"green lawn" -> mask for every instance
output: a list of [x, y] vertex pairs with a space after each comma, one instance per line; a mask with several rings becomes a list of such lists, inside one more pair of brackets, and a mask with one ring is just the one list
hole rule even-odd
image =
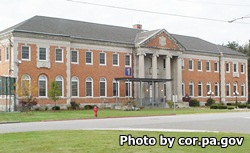
[[[0, 123], [3, 122], [30, 122], [41, 121], [56, 120], [60, 120], [81, 119], [92, 118], [94, 117], [93, 112], [92, 110], [72, 110], [68, 111], [64, 110], [62, 111], [35, 111], [26, 113], [24, 112], [4, 113], [0, 113]], [[230, 112], [235, 112], [232, 110], [212, 110], [204, 108], [190, 108], [186, 109], [178, 109], [175, 111], [172, 109], [143, 109], [140, 111], [131, 111], [111, 110], [103, 109], [105, 110], [99, 110], [98, 114], [98, 118], [118, 117], [139, 116], [163, 115], [180, 114], [186, 114], [205, 113], [209, 113]]]
[[[0, 134], [0, 153], [118, 153], [116, 152], [123, 153], [155, 153], [165, 152], [178, 153], [245, 153], [249, 152], [250, 148], [250, 135], [244, 134], [222, 133], [189, 133], [179, 132], [181, 133], [173, 132], [156, 132], [134, 131], [44, 131], [42, 132], [32, 132], [18, 133]], [[222, 137], [244, 137], [243, 146], [230, 146], [226, 148], [222, 148], [219, 146], [208, 146], [204, 149], [199, 146], [179, 146], [177, 142], [179, 137], [198, 137], [200, 142], [201, 137], [216, 137], [218, 140]], [[119, 146], [119, 135], [127, 135], [130, 134], [134, 137], [141, 137], [144, 135], [157, 138], [157, 142], [155, 146], [129, 146], [126, 144], [123, 146]], [[176, 139], [173, 148], [169, 148], [166, 146], [159, 146], [159, 140], [158, 138], [161, 133], [166, 137], [176, 137]]]

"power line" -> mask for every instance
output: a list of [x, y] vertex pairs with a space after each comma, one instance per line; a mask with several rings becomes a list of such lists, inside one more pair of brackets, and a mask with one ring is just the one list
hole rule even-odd
[[218, 5], [231, 6], [235, 6], [246, 7], [250, 7], [250, 4], [243, 4], [229, 3], [225, 3], [211, 2], [204, 2], [192, 0], [177, 0], [180, 1], [194, 3], [208, 4], [211, 5]]
[[[228, 23], [230, 21], [221, 19], [208, 18], [202, 17], [189, 16], [177, 14], [168, 13], [153, 11], [137, 9], [122, 7], [117, 6], [109, 5], [100, 4], [87, 2], [83, 1], [73, 0], [66, 0], [70, 2], [85, 4], [88, 5], [90, 5], [104, 7], [112, 8], [115, 9], [119, 9], [132, 11], [148, 13], [162, 15], [172, 16], [186, 18], [202, 20], [213, 21], [220, 22], [224, 22]], [[236, 22], [234, 23], [246, 24], [250, 24], [250, 23], [242, 22]]]

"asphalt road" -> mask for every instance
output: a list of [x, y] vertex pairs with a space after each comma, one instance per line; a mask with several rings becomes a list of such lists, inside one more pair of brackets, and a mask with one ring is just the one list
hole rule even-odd
[[0, 133], [22, 132], [31, 131], [56, 130], [72, 130], [97, 129], [102, 130], [106, 129], [137, 130], [143, 130], [174, 131], [215, 131], [226, 132], [243, 133], [250, 134], [250, 112], [236, 112], [232, 113], [205, 114], [186, 115], [166, 116], [142, 117], [118, 118], [94, 119], [77, 120], [63, 121], [40, 122], [22, 123], [0, 124]]

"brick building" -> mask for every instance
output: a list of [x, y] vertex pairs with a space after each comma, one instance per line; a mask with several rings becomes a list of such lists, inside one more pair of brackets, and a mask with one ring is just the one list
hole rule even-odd
[[[85, 104], [122, 101], [128, 98], [139, 98], [143, 99], [150, 98], [171, 100], [173, 95], [177, 95], [178, 101], [181, 101], [183, 96], [187, 95], [205, 102], [208, 97], [208, 91], [213, 91], [212, 97], [217, 101], [227, 102], [236, 100], [233, 94], [234, 90], [239, 92], [238, 97], [239, 101], [246, 101], [248, 92], [247, 79], [247, 57], [243, 54], [219, 45], [216, 45], [201, 39], [193, 37], [173, 34], [168, 33], [165, 29], [161, 29], [149, 31], [142, 29], [141, 25], [134, 25], [133, 28], [128, 28], [92, 23], [40, 16], [36, 16], [0, 32], [0, 76], [8, 76], [15, 77], [18, 82], [27, 82], [36, 89], [31, 91], [30, 95], [38, 98], [41, 105], [46, 104], [54, 104], [48, 98], [48, 92], [50, 88], [50, 83], [53, 79], [58, 82], [61, 92], [60, 104], [69, 104], [70, 100]], [[154, 82], [131, 82], [129, 78], [137, 78], [168, 79], [172, 81]], [[8, 96], [0, 95], [0, 108], [4, 110]], [[117, 81], [116, 78], [126, 78], [125, 81]], [[17, 86], [17, 90], [22, 88]]]

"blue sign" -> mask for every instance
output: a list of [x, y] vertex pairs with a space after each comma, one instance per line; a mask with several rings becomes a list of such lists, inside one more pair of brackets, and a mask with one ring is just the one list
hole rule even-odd
[[125, 76], [132, 76], [132, 68], [125, 68]]

